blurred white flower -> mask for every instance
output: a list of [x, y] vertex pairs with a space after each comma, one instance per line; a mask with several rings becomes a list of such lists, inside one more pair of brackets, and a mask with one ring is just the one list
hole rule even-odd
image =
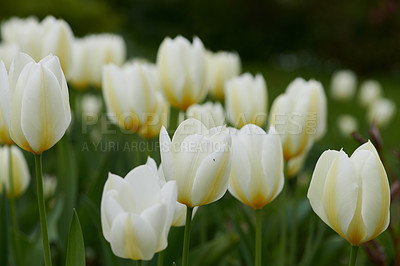
[[360, 104], [364, 107], [366, 107], [370, 105], [376, 100], [380, 99], [382, 95], [382, 87], [380, 83], [378, 81], [374, 80], [367, 80], [362, 83], [360, 87], [359, 98]]
[[47, 200], [48, 199], [54, 196], [57, 187], [58, 181], [56, 177], [52, 175], [44, 174], [43, 177], [43, 190], [44, 196]]
[[359, 127], [357, 119], [354, 116], [347, 114], [343, 115], [340, 115], [337, 119], [337, 127], [339, 128], [339, 132], [345, 137], [346, 137], [350, 138], [352, 133], [355, 132], [357, 132]]
[[348, 101], [352, 99], [353, 98], [356, 91], [357, 81], [357, 77], [355, 73], [353, 71], [349, 70], [341, 70], [336, 72], [332, 75], [330, 87], [330, 92], [331, 96], [334, 100], [343, 101]]
[[90, 116], [97, 115], [101, 112], [102, 106], [102, 102], [99, 96], [89, 94], [85, 94], [81, 99], [80, 106], [81, 104], [82, 115], [85, 116]]
[[195, 104], [189, 107], [187, 110], [186, 114], [187, 118], [192, 118], [196, 119], [200, 121], [209, 129], [214, 127], [221, 126], [225, 124], [225, 115], [224, 110], [221, 104], [219, 103], [206, 102], [206, 103], [199, 105], [201, 104]]
[[395, 102], [389, 99], [382, 98], [382, 99], [377, 100], [375, 101], [369, 106], [367, 116], [369, 122], [371, 123], [375, 122], [378, 127], [383, 127], [387, 126], [394, 116], [396, 112], [396, 106]]

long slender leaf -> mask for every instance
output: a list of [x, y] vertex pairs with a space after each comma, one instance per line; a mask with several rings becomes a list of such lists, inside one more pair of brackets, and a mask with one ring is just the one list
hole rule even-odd
[[82, 233], [81, 227], [78, 216], [75, 209], [73, 211], [73, 216], [68, 237], [68, 242], [66, 262], [66, 266], [86, 266], [85, 257], [85, 250], [84, 241]]

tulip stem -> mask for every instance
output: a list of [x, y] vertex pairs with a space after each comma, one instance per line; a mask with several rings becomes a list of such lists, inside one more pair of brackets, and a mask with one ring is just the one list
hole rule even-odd
[[158, 266], [163, 266], [164, 262], [164, 260], [165, 250], [164, 250], [158, 253]]
[[13, 169], [12, 148], [11, 146], [8, 147], [9, 157], [9, 194], [10, 208], [12, 227], [12, 241], [13, 253], [16, 265], [21, 265], [20, 258], [20, 252], [18, 237], [17, 235], [18, 227], [16, 211], [15, 196], [14, 186]]
[[52, 265], [51, 260], [50, 245], [49, 244], [47, 224], [46, 212], [44, 196], [43, 192], [43, 188], [42, 165], [42, 157], [41, 153], [40, 155], [35, 154], [36, 177], [37, 183], [37, 192], [39, 212], [41, 226], [43, 245], [45, 260], [45, 266], [50, 266]]
[[261, 266], [261, 260], [262, 242], [262, 231], [261, 214], [262, 214], [261, 210], [255, 210], [256, 222], [256, 229], [255, 234], [256, 232], [255, 241], [255, 266]]
[[136, 262], [137, 266], [142, 266], [143, 265], [142, 260], [137, 260]]
[[356, 264], [357, 255], [359, 247], [360, 246], [353, 246], [352, 244], [351, 248], [350, 259], [349, 266], [355, 266]]
[[186, 266], [188, 265], [189, 251], [190, 237], [191, 225], [193, 208], [192, 208], [188, 206], [187, 208], [186, 217], [186, 221], [184, 237], [183, 253], [182, 258], [182, 266]]

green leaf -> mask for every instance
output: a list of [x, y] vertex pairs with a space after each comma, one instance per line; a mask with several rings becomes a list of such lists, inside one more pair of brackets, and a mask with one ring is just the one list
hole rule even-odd
[[0, 255], [0, 261], [5, 262], [6, 262], [7, 265], [8, 257], [8, 236], [7, 227], [8, 229], [7, 216], [5, 190], [4, 190], [0, 196], [1, 196], [0, 211]]
[[84, 241], [82, 233], [81, 227], [78, 216], [75, 209], [73, 211], [73, 216], [68, 237], [67, 255], [66, 260], [66, 266], [86, 266], [85, 257], [85, 250]]

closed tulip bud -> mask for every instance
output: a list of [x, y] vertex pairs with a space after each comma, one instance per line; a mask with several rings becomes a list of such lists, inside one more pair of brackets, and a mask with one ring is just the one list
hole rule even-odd
[[37, 64], [28, 54], [20, 53], [14, 60], [7, 76], [7, 71], [3, 63], [0, 63], [0, 106], [3, 116], [12, 139], [17, 145], [26, 150], [35, 154], [39, 154], [55, 145], [62, 137], [65, 133], [71, 121], [71, 113], [69, 103], [68, 87], [58, 59], [57, 57], [50, 55], [44, 58]]
[[157, 175], [157, 169], [153, 169], [148, 163], [135, 168], [129, 172], [125, 178], [120, 177], [110, 173], [104, 188], [101, 203], [101, 219], [103, 234], [105, 238], [111, 245], [112, 250], [117, 256], [134, 260], [150, 260], [156, 252], [159, 252], [167, 247], [167, 238], [173, 218], [177, 194], [177, 190], [175, 182], [171, 181], [162, 186]]
[[0, 61], [3, 61], [7, 70], [8, 70], [14, 57], [18, 54], [19, 50], [18, 46], [16, 44], [8, 43], [1, 43], [0, 46]]
[[[0, 195], [3, 191], [2, 187], [4, 184], [8, 198], [13, 193], [14, 198], [18, 197], [23, 194], [26, 190], [30, 182], [30, 173], [28, 168], [27, 163], [23, 154], [19, 148], [15, 146], [5, 146], [0, 149]], [[11, 190], [9, 175], [9, 170], [10, 150], [11, 148], [12, 164], [13, 192]]]
[[193, 118], [198, 120], [202, 122], [208, 129], [224, 125], [225, 123], [225, 115], [224, 110], [221, 104], [217, 103], [208, 102], [206, 103], [201, 105], [197, 104], [195, 104], [191, 106], [187, 109], [186, 116], [189, 118]]
[[[186, 217], [187, 207], [177, 201], [176, 202], [174, 216], [172, 223], [172, 226], [177, 227], [184, 226], [186, 221]], [[163, 172], [162, 165], [161, 163], [158, 169], [158, 175], [160, 179], [160, 183], [163, 187], [166, 183], [166, 180]], [[150, 157], [147, 162], [148, 165], [150, 163], [154, 165], [153, 167], [155, 167], [156, 166], [154, 161]], [[198, 206], [193, 209], [192, 219], [197, 211]]]
[[206, 69], [205, 50], [203, 44], [199, 38], [195, 37], [192, 44], [185, 38], [181, 36], [174, 38], [176, 39], [165, 38], [159, 48], [157, 56], [157, 63], [160, 75], [161, 84], [165, 97], [173, 107], [185, 110], [191, 105], [202, 101], [205, 97], [207, 93], [206, 74]]
[[101, 87], [102, 77], [102, 66], [108, 64], [114, 64], [118, 66], [122, 65], [126, 58], [126, 47], [123, 38], [117, 35], [109, 34], [99, 34], [95, 35], [89, 35], [81, 39], [74, 39], [73, 47], [72, 67], [67, 79], [78, 89], [85, 89], [90, 86]]
[[240, 58], [237, 53], [221, 52], [213, 53], [208, 51], [207, 56], [207, 71], [208, 86], [210, 94], [217, 99], [223, 100], [225, 96], [224, 89], [225, 82], [230, 79], [234, 77], [239, 75], [241, 71], [241, 65]]
[[314, 211], [322, 220], [353, 246], [358, 246], [373, 239], [383, 232], [388, 226], [390, 217], [390, 191], [388, 181], [384, 167], [374, 146], [369, 141], [362, 145], [349, 157], [345, 152], [329, 150], [324, 152], [319, 159], [314, 170], [307, 196]]
[[370, 123], [371, 123], [375, 122], [378, 127], [383, 127], [387, 126], [392, 119], [396, 112], [396, 105], [394, 101], [387, 99], [380, 99], [375, 101], [369, 106], [367, 114], [367, 118]]
[[147, 64], [136, 63], [120, 68], [112, 64], [104, 66], [103, 71], [103, 94], [107, 108], [109, 117], [112, 122], [127, 130], [134, 132], [138, 132], [145, 137], [150, 138], [158, 135], [163, 124], [166, 124], [167, 120], [169, 107], [160, 92], [156, 90], [152, 71]]
[[339, 129], [339, 132], [345, 137], [346, 137], [350, 138], [352, 133], [358, 131], [358, 122], [356, 118], [354, 116], [346, 114], [347, 115], [342, 115], [338, 117], [337, 121], [337, 125]]
[[231, 162], [231, 156], [230, 152], [231, 138], [227, 130], [223, 127], [213, 128], [209, 130], [199, 121], [195, 119], [187, 119], [179, 125], [171, 141], [164, 126], [160, 133], [160, 150], [163, 170], [166, 180], [176, 180], [178, 189], [178, 201], [183, 204], [189, 207], [202, 206], [218, 200], [224, 195], [227, 189], [228, 185]]
[[289, 84], [284, 94], [279, 95], [273, 102], [270, 113], [270, 125], [273, 125], [280, 135], [283, 147], [284, 160], [287, 161], [298, 156], [303, 153], [306, 148], [311, 147], [312, 143], [320, 139], [324, 135], [326, 130], [327, 108], [326, 97], [321, 83], [314, 80], [305, 81], [303, 78], [298, 78]]
[[382, 89], [381, 85], [378, 81], [374, 80], [368, 80], [364, 82], [363, 82], [360, 87], [359, 98], [360, 104], [364, 107], [366, 107], [370, 105], [376, 100], [380, 99], [382, 95]]
[[356, 91], [357, 81], [357, 77], [355, 73], [349, 70], [342, 70], [334, 73], [331, 80], [330, 91], [332, 98], [339, 101], [348, 101], [352, 99], [353, 98]]
[[259, 74], [253, 77], [250, 73], [245, 73], [242, 75], [228, 80], [225, 84], [225, 106], [228, 119], [235, 127], [240, 128], [247, 124], [251, 123], [260, 126], [264, 125], [267, 117], [267, 109], [268, 99], [267, 88], [263, 75]]
[[252, 124], [248, 124], [243, 127], [237, 132], [232, 134], [232, 166], [230, 174], [229, 187], [229, 191], [232, 195], [243, 203], [255, 209], [261, 209], [275, 198], [282, 190], [284, 183], [284, 179], [283, 168], [284, 166], [282, 148], [279, 135], [275, 131], [272, 126], [267, 134], [262, 128]]

